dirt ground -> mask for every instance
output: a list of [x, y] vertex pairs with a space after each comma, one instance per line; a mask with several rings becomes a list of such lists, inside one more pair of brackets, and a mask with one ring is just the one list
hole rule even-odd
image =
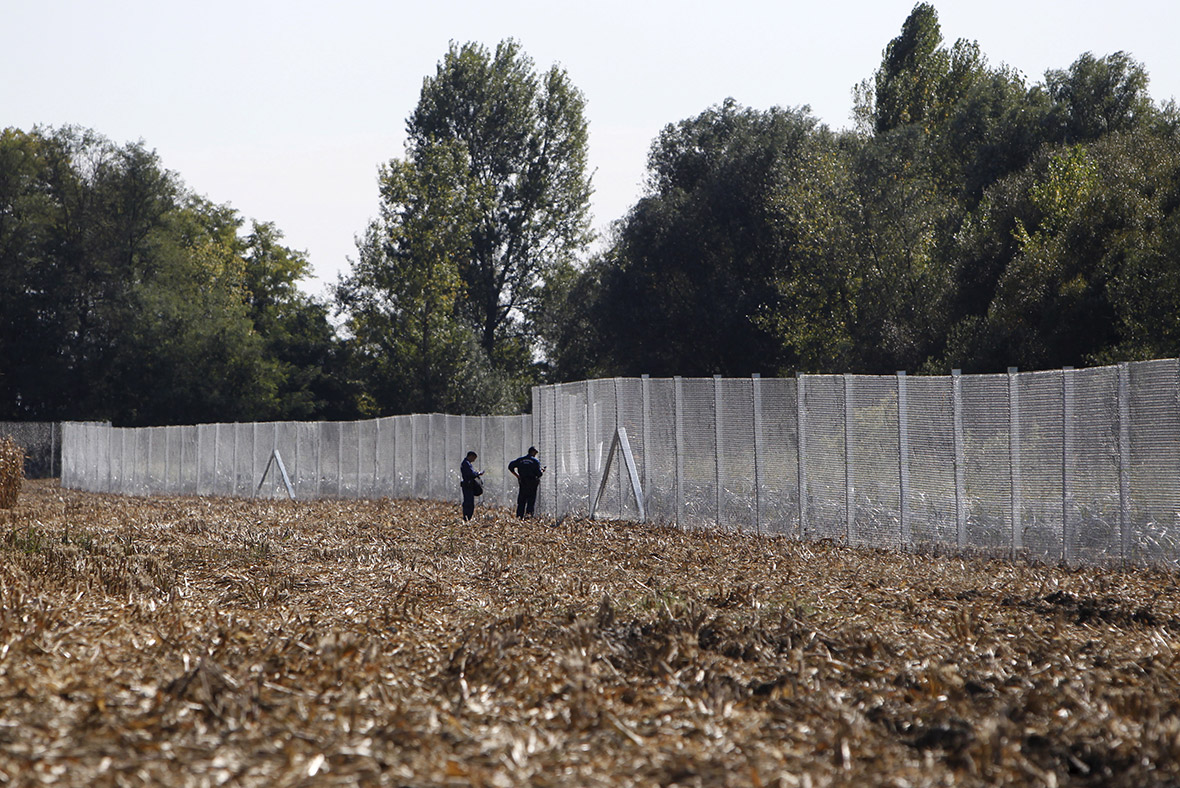
[[26, 482], [15, 509], [0, 510], [0, 784], [22, 785], [773, 786], [1180, 785], [1180, 593], [1175, 574], [1034, 566], [583, 520], [519, 522], [502, 511], [478, 510], [476, 522], [462, 523], [455, 504], [397, 501], [306, 502], [117, 497], [61, 490], [53, 481]]

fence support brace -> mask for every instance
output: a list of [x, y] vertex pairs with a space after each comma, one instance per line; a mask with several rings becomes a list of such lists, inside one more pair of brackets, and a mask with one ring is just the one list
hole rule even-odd
[[640, 522], [646, 522], [646, 515], [643, 494], [639, 478], [638, 470], [630, 447], [625, 428], [619, 426], [612, 441], [603, 469], [600, 486], [591, 504], [589, 515], [590, 519], [594, 519], [596, 510], [604, 492], [610, 476], [611, 466], [617, 450], [621, 450], [626, 468], [630, 479], [638, 510]]
[[278, 468], [290, 499], [295, 499], [294, 490], [278, 450], [274, 449], [262, 476], [255, 494], [260, 491], [273, 463], [276, 464]]

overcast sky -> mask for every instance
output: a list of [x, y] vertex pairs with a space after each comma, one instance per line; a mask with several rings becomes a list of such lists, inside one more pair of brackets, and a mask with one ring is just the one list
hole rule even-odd
[[[603, 230], [638, 198], [649, 144], [664, 125], [694, 116], [729, 97], [754, 108], [807, 106], [834, 130], [850, 126], [851, 89], [878, 67], [883, 50], [915, 5], [911, 0], [785, 1], [600, 0], [577, 4], [553, 0], [428, 0], [424, 2], [207, 0], [197, 3], [126, 0], [0, 0], [0, 127], [79, 124], [120, 143], [142, 140], [194, 191], [218, 203], [229, 203], [248, 218], [275, 222], [289, 246], [306, 251], [316, 273], [304, 289], [320, 295], [355, 256], [355, 239], [377, 212], [376, 170], [380, 162], [403, 155], [405, 121], [415, 106], [424, 76], [432, 74], [451, 42], [518, 40], [540, 70], [559, 63], [587, 99], [596, 228]], [[943, 0], [934, 2], [947, 46], [960, 37], [977, 41], [991, 64], [1005, 63], [1039, 83], [1047, 69], [1067, 68], [1084, 51], [1100, 56], [1124, 50], [1146, 65], [1157, 102], [1180, 96], [1180, 49], [1175, 40], [1180, 11], [1174, 0]]]

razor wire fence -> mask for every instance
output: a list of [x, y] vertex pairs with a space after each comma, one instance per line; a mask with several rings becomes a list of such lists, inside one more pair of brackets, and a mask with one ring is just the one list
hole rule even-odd
[[[541, 387], [534, 391], [534, 424], [541, 456], [549, 461], [539, 506], [552, 517], [596, 511], [623, 519], [638, 519], [641, 498], [646, 519], [693, 528], [709, 527], [839, 541], [867, 547], [945, 549], [1091, 564], [1175, 565], [1180, 559], [1180, 361], [1160, 360], [1078, 370], [930, 377], [838, 375], [803, 375], [792, 379], [654, 378], [598, 380]], [[621, 429], [635, 462], [634, 480], [621, 461], [605, 462]]]
[[464, 416], [424, 414], [348, 422], [299, 422], [231, 423], [117, 429], [108, 425], [72, 423], [63, 424], [62, 486], [91, 491], [139, 495], [160, 494], [276, 497], [289, 495], [282, 477], [284, 471], [297, 498], [419, 498], [449, 500], [458, 496], [459, 463], [469, 449], [477, 452], [486, 471], [484, 500], [501, 506], [515, 500], [516, 491], [506, 470], [507, 463], [527, 450], [531, 436], [530, 416]]
[[277, 452], [299, 497], [408, 497], [458, 501], [458, 466], [467, 449], [478, 451], [488, 503], [511, 506], [517, 491], [506, 464], [535, 443], [547, 468], [538, 500], [538, 512], [556, 518], [593, 512], [623, 519], [840, 541], [859, 546], [977, 552], [1089, 564], [1176, 565], [1180, 560], [1180, 361], [1172, 359], [1087, 369], [980, 375], [921, 376], [803, 375], [792, 378], [619, 378], [535, 387], [532, 414], [520, 416], [400, 416], [361, 422], [226, 424], [128, 429], [69, 423], [63, 427], [63, 486], [92, 490], [144, 494], [287, 495], [276, 471], [262, 477]]

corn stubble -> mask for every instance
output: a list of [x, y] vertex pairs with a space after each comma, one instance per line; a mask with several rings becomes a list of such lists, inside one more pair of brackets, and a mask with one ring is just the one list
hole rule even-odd
[[0, 783], [19, 785], [537, 785], [968, 786], [998, 784], [1140, 786], [1180, 782], [1179, 670], [1180, 591], [1170, 573], [1064, 569], [848, 549], [839, 546], [568, 519], [556, 526], [480, 509], [475, 523], [462, 523], [457, 506], [422, 502], [310, 502], [124, 498], [60, 490], [51, 482], [33, 481], [16, 507], [0, 513]]
[[23, 479], [24, 451], [12, 438], [7, 436], [0, 439], [0, 509], [9, 509], [16, 505]]

